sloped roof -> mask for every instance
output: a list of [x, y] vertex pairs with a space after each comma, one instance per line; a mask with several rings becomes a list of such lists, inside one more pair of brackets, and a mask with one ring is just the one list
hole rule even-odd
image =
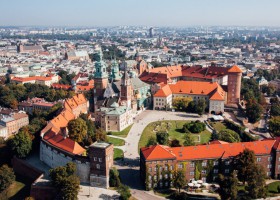
[[176, 159], [176, 155], [169, 151], [169, 147], [161, 145], [155, 145], [157, 146], [145, 147], [141, 148], [141, 152], [142, 152], [146, 160], [150, 160], [165, 159]]
[[[210, 145], [202, 145], [183, 147], [167, 147], [158, 145], [149, 147], [141, 148], [141, 150], [146, 160], [154, 160], [167, 159], [168, 157], [166, 153], [164, 155], [162, 148], [169, 152], [171, 155], [175, 155], [177, 160], [193, 160], [212, 159], [227, 158], [236, 156], [240, 153], [246, 148], [252, 150], [257, 155], [270, 154], [277, 140], [270, 139], [265, 140], [251, 142], [231, 143], [221, 143], [223, 142], [208, 144]], [[160, 146], [161, 150], [156, 150], [160, 148], [156, 146]]]
[[153, 97], [167, 97], [172, 94], [172, 92], [170, 88], [170, 85], [165, 85], [153, 95], [155, 96]]
[[229, 69], [228, 72], [231, 73], [242, 73], [242, 70], [236, 65], [235, 65]]

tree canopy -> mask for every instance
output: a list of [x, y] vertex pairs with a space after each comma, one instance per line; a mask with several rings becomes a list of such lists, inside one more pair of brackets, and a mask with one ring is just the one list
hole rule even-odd
[[146, 147], [152, 146], [157, 144], [157, 140], [155, 136], [150, 136], [146, 145]]
[[249, 99], [246, 104], [246, 115], [248, 118], [249, 122], [254, 123], [258, 121], [261, 117], [261, 115], [263, 111], [263, 109], [261, 105], [253, 99]]
[[18, 134], [14, 135], [16, 136], [10, 140], [9, 140], [8, 144], [13, 154], [19, 158], [25, 158], [29, 154], [32, 149], [32, 140], [30, 135], [27, 131], [26, 129], [20, 129], [18, 133]]
[[174, 187], [178, 189], [180, 194], [180, 189], [184, 187], [185, 186], [187, 182], [185, 172], [184, 170], [177, 170], [176, 172], [175, 170], [173, 182], [174, 182]]
[[9, 187], [15, 180], [15, 175], [12, 168], [10, 168], [6, 165], [4, 165], [0, 167], [0, 192], [1, 192]]
[[219, 174], [218, 179], [218, 181], [220, 186], [219, 193], [221, 197], [221, 199], [226, 200], [230, 200], [237, 199], [238, 190], [237, 186], [238, 182], [237, 176], [235, 172], [234, 172], [229, 176], [228, 177], [221, 174]]
[[199, 133], [205, 130], [206, 128], [206, 127], [205, 123], [198, 121], [192, 121], [189, 123], [185, 123], [183, 126], [183, 132], [187, 133], [191, 132], [192, 133]]
[[172, 105], [176, 110], [181, 111], [186, 111], [189, 103], [192, 101], [192, 98], [186, 97], [175, 97], [174, 99], [173, 97], [172, 104]]
[[85, 121], [83, 119], [79, 117], [79, 118], [72, 120], [68, 123], [69, 137], [79, 143], [82, 143], [85, 139], [87, 135], [87, 125]]
[[167, 132], [163, 131], [160, 131], [156, 133], [157, 142], [162, 145], [168, 145], [169, 135]]
[[280, 136], [280, 116], [276, 116], [274, 117], [273, 117], [270, 119], [268, 125], [269, 123], [269, 131], [275, 136]]
[[239, 135], [234, 131], [227, 129], [223, 129], [225, 130], [221, 130], [217, 135], [218, 135], [218, 140], [220, 140], [231, 143], [240, 142], [241, 140]]

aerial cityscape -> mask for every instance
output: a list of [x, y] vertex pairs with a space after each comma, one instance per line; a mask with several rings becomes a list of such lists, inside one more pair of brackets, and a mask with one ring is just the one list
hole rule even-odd
[[268, 2], [259, 0], [213, 1], [173, 0], [137, 1], [133, 0], [109, 1], [39, 1], [8, 1], [1, 3], [0, 24], [0, 200], [61, 200], [91, 199], [152, 200], [168, 199], [181, 200], [205, 199], [214, 200], [280, 199], [280, 25], [279, 2], [272, 0]]

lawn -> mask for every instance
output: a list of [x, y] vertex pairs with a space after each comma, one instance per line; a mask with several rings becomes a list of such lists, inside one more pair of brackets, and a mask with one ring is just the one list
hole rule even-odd
[[227, 129], [227, 128], [224, 123], [220, 122], [210, 122], [210, 125], [218, 132], [222, 130]]
[[[152, 135], [156, 136], [156, 131], [164, 131], [168, 129], [169, 129], [168, 134], [169, 132], [169, 139], [171, 140], [175, 139], [179, 140], [182, 145], [184, 141], [184, 139], [185, 133], [182, 133], [181, 130], [184, 124], [189, 122], [191, 121], [176, 121], [172, 120], [174, 121], [167, 121], [153, 122], [149, 124], [148, 125], [144, 130], [142, 134], [138, 145], [139, 149], [147, 144], [148, 140]], [[199, 134], [192, 134], [193, 139], [197, 142], [199, 135], [200, 137], [200, 143], [205, 143], [209, 142], [211, 135], [211, 134], [207, 129]]]
[[280, 193], [278, 190], [278, 187], [280, 187], [280, 181], [278, 181], [268, 184], [268, 192], [271, 193]]
[[10, 187], [6, 189], [6, 190], [1, 193], [0, 194], [0, 199], [11, 199], [20, 191], [25, 187], [25, 184], [21, 182], [15, 181], [12, 185], [8, 186]]
[[124, 138], [127, 137], [128, 134], [130, 130], [133, 125], [134, 124], [131, 125], [125, 129], [119, 132], [111, 132], [112, 135], [122, 137]]
[[118, 160], [124, 158], [124, 155], [122, 150], [117, 148], [114, 148], [114, 160]]
[[125, 141], [121, 139], [117, 138], [114, 138], [109, 136], [108, 138], [108, 142], [114, 144], [114, 146], [123, 146], [125, 143]]

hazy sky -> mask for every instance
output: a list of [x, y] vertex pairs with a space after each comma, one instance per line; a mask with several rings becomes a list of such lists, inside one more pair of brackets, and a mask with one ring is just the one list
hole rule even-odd
[[60, 26], [94, 26], [137, 25], [160, 26], [181, 26], [204, 25], [240, 25], [263, 26], [280, 26], [280, 0], [1, 0], [0, 7], [0, 25], [37, 25]]

